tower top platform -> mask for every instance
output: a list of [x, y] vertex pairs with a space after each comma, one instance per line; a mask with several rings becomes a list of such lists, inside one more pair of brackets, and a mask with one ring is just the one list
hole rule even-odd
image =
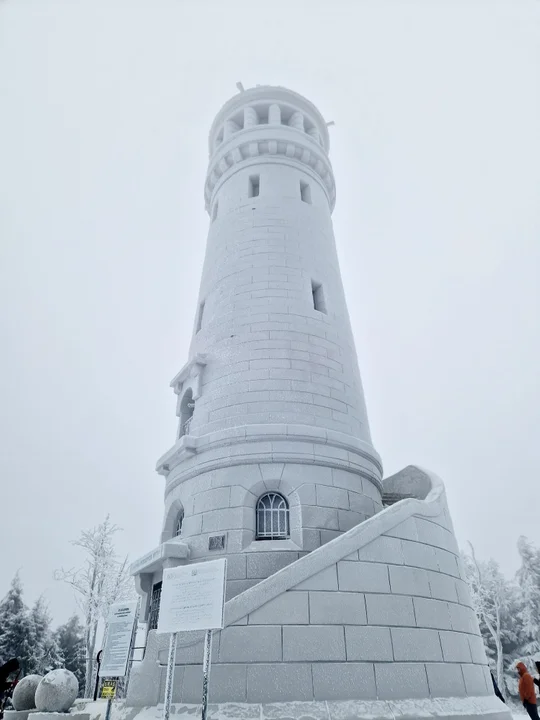
[[302, 95], [283, 87], [261, 85], [247, 90], [242, 90], [225, 104], [217, 114], [209, 134], [209, 162], [205, 187], [205, 204], [209, 213], [216, 193], [224, 182], [241, 167], [263, 163], [277, 163], [289, 165], [308, 173], [324, 188], [331, 211], [335, 203], [335, 182], [329, 156], [329, 136], [327, 124], [319, 110]]
[[309, 133], [313, 127], [318, 131], [320, 138], [320, 143], [326, 152], [329, 153], [329, 136], [327, 124], [322, 115], [313, 103], [300, 94], [282, 86], [256, 85], [258, 86], [241, 91], [226, 102], [217, 114], [209, 132], [209, 156], [213, 154], [222, 127], [227, 120], [236, 120], [238, 125], [242, 127], [242, 114], [245, 107], [250, 106], [263, 112], [258, 113], [260, 124], [269, 123], [268, 110], [270, 105], [275, 104], [281, 108], [281, 124], [288, 125], [294, 112], [301, 112], [305, 118], [305, 131]]

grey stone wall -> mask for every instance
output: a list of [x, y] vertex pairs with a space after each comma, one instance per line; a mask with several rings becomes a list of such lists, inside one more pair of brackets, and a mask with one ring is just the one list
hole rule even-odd
[[[194, 426], [202, 433], [245, 424], [283, 422], [330, 428], [370, 441], [369, 431], [357, 361], [342, 285], [327, 199], [306, 171], [291, 166], [271, 164], [261, 157], [259, 166], [240, 169], [221, 186], [217, 195], [220, 210], [209, 231], [199, 302], [205, 302], [203, 326], [194, 334], [190, 353], [211, 353], [210, 363], [204, 374], [203, 391], [194, 415]], [[327, 309], [326, 314], [313, 308], [312, 279], [323, 285]], [[255, 198], [248, 198], [248, 180], [255, 172], [260, 177], [260, 195]], [[300, 200], [300, 180], [310, 184], [313, 191], [311, 205]]]
[[[254, 581], [265, 578], [287, 564], [342, 534], [382, 509], [381, 494], [375, 480], [364, 470], [362, 475], [357, 469], [345, 469], [306, 463], [250, 463], [217, 468], [197, 475], [177, 484], [168, 492], [162, 541], [169, 540], [174, 526], [173, 519], [181, 506], [184, 512], [182, 540], [189, 543], [192, 561], [227, 555], [228, 559], [228, 597], [232, 596], [252, 585]], [[256, 502], [261, 495], [272, 490], [281, 493], [288, 500], [290, 511], [290, 539], [282, 541], [256, 541]], [[225, 551], [209, 551], [209, 537], [225, 534]]]
[[[227, 627], [213, 638], [212, 701], [272, 702], [293, 700], [380, 699], [485, 696], [492, 694], [491, 679], [482, 642], [443, 494], [425, 516], [406, 513], [407, 508], [423, 504], [408, 500], [387, 510], [260, 583], [261, 594], [268, 582], [268, 601], [239, 596]], [[202, 639], [187, 637], [179, 639], [176, 700], [195, 703], [200, 695]], [[165, 643], [157, 653], [159, 677], [163, 676], [167, 653]], [[294, 575], [309, 564], [319, 570], [294, 584]], [[369, 542], [364, 542], [385, 522], [391, 525]], [[281, 575], [289, 579], [282, 581], [283, 593], [271, 591]], [[252, 608], [241, 617], [241, 607]], [[338, 558], [342, 558], [326, 563], [325, 558]], [[152, 643], [162, 642], [155, 636]]]

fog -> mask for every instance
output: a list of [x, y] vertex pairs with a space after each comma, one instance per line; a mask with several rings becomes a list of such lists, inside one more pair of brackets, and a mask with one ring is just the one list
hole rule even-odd
[[208, 225], [203, 200], [208, 130], [215, 114], [241, 83], [284, 85], [308, 97], [331, 122], [331, 157], [338, 187], [334, 227], [374, 440], [388, 475], [413, 462], [432, 469], [445, 481], [459, 543], [473, 542], [480, 557], [494, 556], [509, 575], [517, 568], [516, 538], [523, 533], [538, 543], [540, 432], [539, 348], [540, 167], [540, 3], [536, 1], [437, 2], [338, 0], [265, 3], [198, 0], [1, 0], [0, 5], [0, 286], [2, 350], [0, 360], [2, 518], [0, 522], [1, 596], [19, 569], [28, 603], [44, 592], [56, 622], [64, 622], [76, 606], [70, 589], [52, 579], [55, 568], [78, 566], [83, 558], [69, 542], [109, 514], [121, 528], [117, 548], [134, 559], [157, 546], [161, 529], [164, 480], [154, 472], [155, 460], [175, 442], [175, 397], [168, 383], [187, 360]]

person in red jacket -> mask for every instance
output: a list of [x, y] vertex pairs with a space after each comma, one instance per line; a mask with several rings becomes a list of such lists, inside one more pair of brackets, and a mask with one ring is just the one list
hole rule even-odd
[[533, 679], [523, 662], [519, 662], [516, 667], [520, 677], [518, 688], [523, 705], [532, 720], [540, 720], [537, 708], [535, 686]]

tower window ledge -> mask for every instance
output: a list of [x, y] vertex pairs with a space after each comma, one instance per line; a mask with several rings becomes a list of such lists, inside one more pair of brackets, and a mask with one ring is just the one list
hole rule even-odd
[[190, 456], [197, 453], [197, 441], [195, 437], [187, 435], [182, 435], [176, 442], [172, 448], [159, 459], [156, 468], [158, 474], [166, 476], [180, 463], [185, 455]]
[[187, 560], [190, 555], [190, 547], [185, 541], [179, 542], [167, 541], [159, 546], [136, 561], [130, 567], [130, 573], [132, 576], [144, 573], [152, 573], [160, 570], [163, 566], [166, 560]]
[[251, 542], [244, 550], [244, 552], [264, 552], [287, 551], [302, 551], [302, 547], [290, 539], [285, 539], [281, 540], [259, 540]]

